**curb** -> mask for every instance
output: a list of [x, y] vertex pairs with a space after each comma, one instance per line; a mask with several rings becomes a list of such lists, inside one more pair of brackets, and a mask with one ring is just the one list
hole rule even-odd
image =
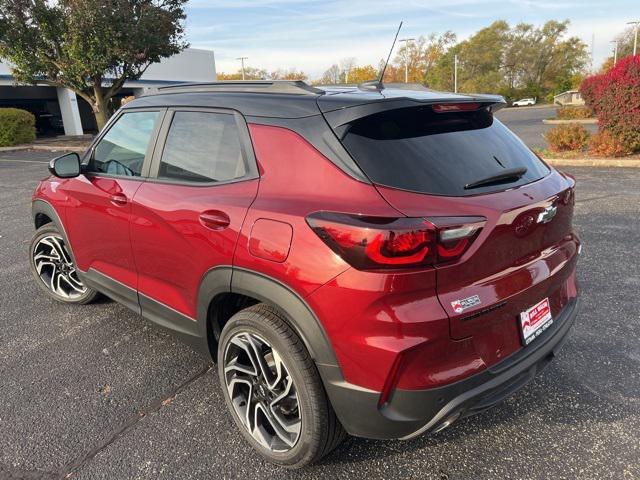
[[598, 120], [594, 118], [588, 119], [574, 119], [570, 120], [558, 119], [543, 119], [542, 122], [544, 124], [549, 124], [553, 125], [560, 124], [598, 124]]
[[6, 147], [0, 147], [0, 152], [6, 152], [13, 151], [26, 150], [30, 148], [29, 146], [10, 146]]
[[65, 151], [83, 153], [87, 150], [88, 146], [66, 146], [44, 145], [33, 145], [27, 148], [38, 151], [52, 151], [50, 152]]
[[87, 150], [88, 146], [75, 146], [53, 145], [35, 145], [32, 144], [28, 145], [24, 145], [5, 147], [0, 147], [0, 152], [23, 151], [23, 150], [46, 151], [54, 152], [65, 151], [83, 153]]
[[612, 159], [594, 158], [568, 159], [556, 158], [543, 158], [544, 161], [552, 165], [562, 166], [605, 167], [636, 168], [640, 168], [640, 159], [626, 159], [618, 158], [620, 159], [610, 158]]

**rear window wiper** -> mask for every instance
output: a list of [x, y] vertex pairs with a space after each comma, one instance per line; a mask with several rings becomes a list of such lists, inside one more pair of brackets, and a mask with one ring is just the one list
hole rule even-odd
[[508, 169], [499, 173], [473, 182], [469, 183], [464, 186], [465, 190], [504, 183], [511, 183], [520, 179], [527, 171], [527, 167], [520, 167], [516, 168]]

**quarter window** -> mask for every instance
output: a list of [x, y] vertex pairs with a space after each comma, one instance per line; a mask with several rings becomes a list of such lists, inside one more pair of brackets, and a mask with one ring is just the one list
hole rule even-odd
[[233, 114], [206, 112], [175, 112], [169, 130], [159, 166], [158, 178], [201, 183], [221, 182], [228, 181], [245, 176], [247, 170], [242, 154], [240, 133]]
[[159, 116], [159, 111], [125, 112], [113, 125], [95, 147], [93, 156], [88, 167], [88, 171], [120, 176], [140, 176], [149, 143]]

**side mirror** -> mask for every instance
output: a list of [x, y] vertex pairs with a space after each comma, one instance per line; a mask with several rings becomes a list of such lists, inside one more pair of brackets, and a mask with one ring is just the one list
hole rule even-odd
[[50, 161], [48, 169], [51, 174], [59, 178], [71, 178], [79, 176], [81, 172], [81, 166], [79, 154], [72, 152], [53, 159]]

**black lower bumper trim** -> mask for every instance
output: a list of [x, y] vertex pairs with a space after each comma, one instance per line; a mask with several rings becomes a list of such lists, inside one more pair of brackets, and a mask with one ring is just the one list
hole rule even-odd
[[379, 392], [363, 389], [343, 381], [337, 367], [318, 365], [334, 409], [346, 430], [352, 435], [375, 439], [412, 438], [425, 432], [438, 430], [452, 419], [470, 415], [488, 409], [525, 385], [549, 364], [565, 340], [579, 310], [579, 302], [577, 298], [569, 301], [552, 326], [529, 346], [520, 350], [501, 362], [482, 372], [452, 384], [428, 390], [395, 390], [387, 404], [378, 409]]

